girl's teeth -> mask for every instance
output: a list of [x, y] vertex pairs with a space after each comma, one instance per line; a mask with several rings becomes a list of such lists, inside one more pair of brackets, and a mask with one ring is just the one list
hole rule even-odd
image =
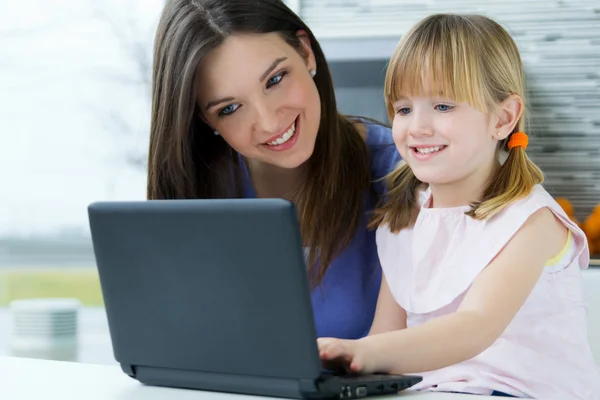
[[430, 153], [439, 151], [443, 146], [434, 146], [436, 147], [420, 148], [416, 148], [417, 152], [423, 154], [428, 154]]
[[277, 145], [282, 144], [288, 141], [293, 135], [295, 131], [295, 122], [294, 122], [288, 131], [283, 134], [282, 136], [275, 140], [270, 142], [267, 142], [268, 145]]

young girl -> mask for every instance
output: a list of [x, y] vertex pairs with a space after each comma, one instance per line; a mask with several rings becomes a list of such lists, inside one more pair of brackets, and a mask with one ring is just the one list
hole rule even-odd
[[589, 252], [585, 236], [540, 184], [544, 175], [526, 155], [524, 72], [517, 47], [503, 27], [485, 17], [470, 15], [434, 15], [423, 20], [402, 38], [390, 62], [386, 78], [385, 93], [395, 143], [405, 162], [389, 175], [391, 188], [386, 203], [376, 211], [374, 222], [378, 251], [384, 274], [373, 324], [369, 336], [358, 340], [319, 339], [320, 355], [330, 369], [337, 364], [356, 372], [418, 373], [425, 379], [413, 389], [549, 399], [600, 399], [600, 372], [593, 359], [586, 337], [586, 311], [582, 294], [580, 270], [588, 266]]

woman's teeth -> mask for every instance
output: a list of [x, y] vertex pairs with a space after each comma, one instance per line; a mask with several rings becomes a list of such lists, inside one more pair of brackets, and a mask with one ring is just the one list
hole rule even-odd
[[421, 154], [427, 154], [439, 151], [439, 150], [444, 148], [446, 146], [435, 146], [435, 147], [415, 148], [416, 151]]
[[286, 142], [294, 135], [295, 131], [295, 122], [294, 122], [288, 131], [283, 134], [282, 136], [275, 140], [270, 142], [267, 142], [268, 145], [278, 145], [282, 144]]

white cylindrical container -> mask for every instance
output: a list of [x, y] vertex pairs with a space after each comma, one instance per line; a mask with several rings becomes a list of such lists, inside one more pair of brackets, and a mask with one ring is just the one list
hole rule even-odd
[[34, 358], [65, 361], [77, 361], [78, 355], [78, 317], [81, 304], [77, 299], [59, 298], [37, 298], [33, 299], [14, 300], [9, 306], [11, 325], [10, 352], [12, 356], [19, 357]]

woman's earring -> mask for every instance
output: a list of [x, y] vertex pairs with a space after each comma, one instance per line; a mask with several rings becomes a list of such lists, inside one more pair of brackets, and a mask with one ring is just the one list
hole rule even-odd
[[311, 77], [314, 77], [316, 74], [316, 70], [312, 69], [311, 68], [310, 73]]
[[217, 136], [219, 136], [220, 135], [218, 131], [214, 131], [214, 135]]

